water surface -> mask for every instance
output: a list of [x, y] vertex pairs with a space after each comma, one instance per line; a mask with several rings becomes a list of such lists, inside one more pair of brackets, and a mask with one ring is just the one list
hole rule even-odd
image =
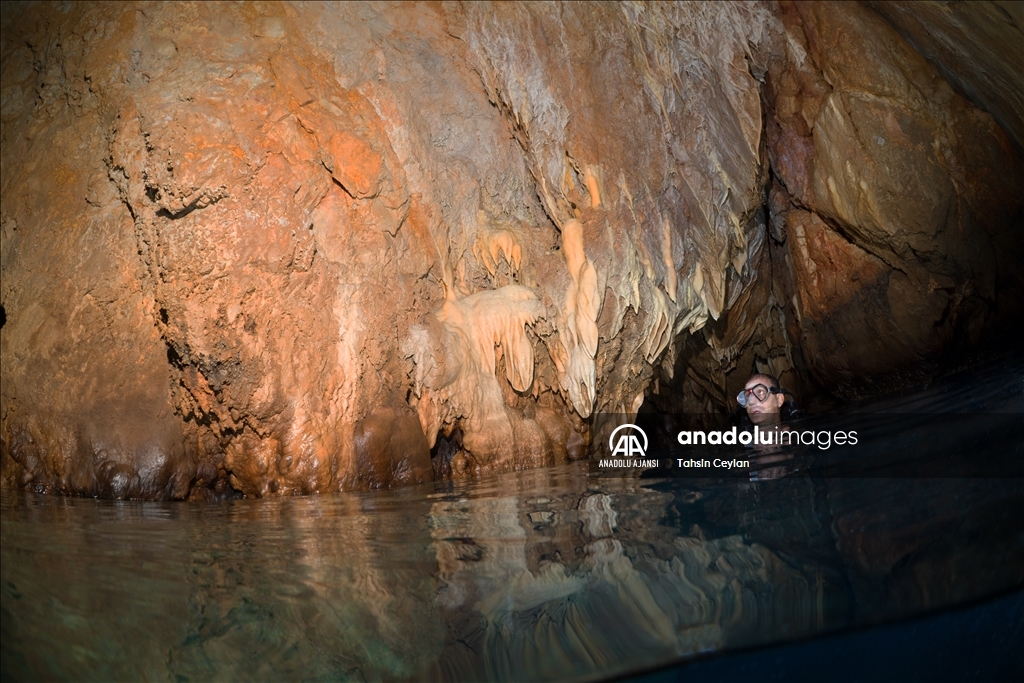
[[[780, 643], [937, 612], [1024, 586], [1024, 481], [1015, 477], [825, 477], [808, 470], [744, 479], [646, 479], [591, 476], [587, 462], [484, 479], [461, 487], [441, 484], [382, 492], [212, 503], [158, 503], [50, 497], [2, 491], [2, 663], [4, 679], [113, 680], [551, 680], [596, 679], [670, 664], [698, 654]], [[1019, 412], [1024, 374], [1017, 365], [954, 380], [899, 402], [919, 412], [941, 408], [960, 415], [947, 438], [999, 446], [975, 439], [963, 423], [972, 410]], [[893, 433], [893, 456], [905, 461], [916, 456]]]

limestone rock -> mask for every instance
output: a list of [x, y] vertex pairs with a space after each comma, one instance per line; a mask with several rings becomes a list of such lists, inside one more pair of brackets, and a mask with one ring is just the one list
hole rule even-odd
[[969, 5], [952, 2], [931, 2], [927, 3], [872, 1], [867, 4], [888, 20], [898, 32], [941, 72], [950, 83], [980, 108], [992, 114], [1014, 141], [1019, 154], [1024, 148], [1024, 52], [1020, 49], [1024, 41], [1024, 4], [1012, 1], [976, 2]]
[[[941, 45], [927, 46], [900, 5], [724, 3], [506, 3], [488, 4], [29, 4], [5, 9], [2, 33], [1, 305], [0, 476], [4, 485], [54, 492], [156, 498], [286, 494], [403, 484], [441, 476], [537, 466], [581, 456], [595, 414], [634, 413], [663, 387], [670, 408], [722, 412], [749, 371], [772, 371], [809, 394], [849, 396], [1000, 333], [1022, 309], [1021, 160], [1011, 141], [1018, 138], [1003, 45], [1013, 28], [924, 13], [919, 21]], [[973, 81], [951, 63], [961, 53], [992, 69], [992, 79]], [[974, 46], [975, 35], [998, 35], [995, 48]], [[978, 96], [979, 109], [947, 83]]]
[[995, 309], [1019, 310], [1021, 286], [1013, 264], [1021, 255], [1021, 240], [1013, 235], [1020, 220], [1024, 170], [1005, 133], [989, 115], [971, 105], [945, 82], [939, 73], [879, 16], [855, 3], [782, 5], [780, 15], [787, 37], [785, 56], [772, 62], [766, 80], [772, 116], [768, 128], [769, 147], [778, 181], [788, 195], [772, 205], [774, 219], [780, 226], [789, 252], [786, 259], [796, 283], [782, 300], [797, 300], [790, 327], [799, 334], [810, 371], [826, 384], [864, 385], [938, 359], [947, 350], [976, 342]]

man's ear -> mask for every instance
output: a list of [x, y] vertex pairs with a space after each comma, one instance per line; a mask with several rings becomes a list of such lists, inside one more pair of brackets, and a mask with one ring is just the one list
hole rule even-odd
[[778, 393], [780, 394], [777, 394], [778, 403], [778, 407], [781, 409], [786, 399], [786, 395], [782, 393]]

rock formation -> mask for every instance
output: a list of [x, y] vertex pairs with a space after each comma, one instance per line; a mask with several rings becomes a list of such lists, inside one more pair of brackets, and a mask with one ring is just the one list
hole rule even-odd
[[5, 7], [2, 28], [2, 375], [0, 430], [3, 485], [55, 492], [155, 498], [280, 494], [381, 486], [541, 465], [579, 457], [595, 413], [631, 413], [660, 392], [687, 411], [720, 410], [751, 369], [769, 370], [806, 395], [854, 396], [939, 369], [946, 358], [1008, 329], [1022, 309], [1021, 162], [1019, 11], [992, 2], [979, 14], [908, 11], [902, 3], [637, 3], [394, 5], [59, 3]]

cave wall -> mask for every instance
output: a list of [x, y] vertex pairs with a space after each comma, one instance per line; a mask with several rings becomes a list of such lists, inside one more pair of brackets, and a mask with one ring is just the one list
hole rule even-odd
[[1020, 48], [1024, 38], [1024, 3], [1012, 0], [966, 4], [954, 2], [932, 2], [912, 3], [871, 0], [867, 4], [882, 16], [965, 97], [992, 115], [1010, 136], [1020, 154], [1024, 149], [1024, 55]]
[[[926, 50], [908, 33], [903, 5], [732, 3], [287, 4], [28, 3], [4, 8], [2, 23], [2, 285], [0, 461], [3, 486], [120, 497], [198, 497], [231, 491], [259, 495], [383, 486], [556, 463], [581, 456], [593, 413], [634, 413], [649, 394], [666, 388], [674, 405], [690, 411], [720, 410], [753, 368], [769, 370], [803, 392], [845, 396], [886, 387], [1003, 330], [1020, 310], [1022, 168], [1011, 94], [957, 82], [948, 51]], [[1005, 71], [1017, 55], [975, 47], [970, 33], [947, 42]]]
[[903, 369], [917, 368], [980, 342], [994, 321], [1013, 320], [1021, 311], [1021, 282], [1014, 263], [1020, 254], [1022, 167], [1009, 138], [989, 114], [973, 106], [951, 88], [938, 72], [882, 19], [856, 4], [839, 11], [812, 3], [781, 7], [780, 18], [786, 27], [788, 52], [766, 79], [773, 108], [768, 134], [775, 177], [771, 190], [773, 219], [786, 234], [789, 288], [791, 336], [800, 338], [810, 372], [822, 383], [843, 388], [868, 384]]

